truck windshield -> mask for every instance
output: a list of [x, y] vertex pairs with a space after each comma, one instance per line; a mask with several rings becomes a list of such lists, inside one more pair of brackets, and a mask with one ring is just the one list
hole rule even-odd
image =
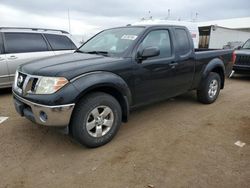
[[137, 38], [140, 33], [142, 32], [143, 28], [143, 27], [126, 27], [122, 28], [118, 28], [106, 30], [100, 33], [88, 41], [76, 51], [85, 53], [98, 54], [108, 56], [121, 56], [132, 44]]
[[245, 49], [250, 49], [250, 40], [248, 40], [243, 46], [242, 48]]

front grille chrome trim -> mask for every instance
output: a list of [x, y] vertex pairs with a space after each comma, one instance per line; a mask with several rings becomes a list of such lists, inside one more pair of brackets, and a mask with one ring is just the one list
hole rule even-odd
[[[28, 94], [30, 94], [34, 93], [35, 89], [32, 92], [32, 85], [35, 79], [37, 79], [36, 83], [38, 83], [42, 76], [38, 76], [32, 75], [19, 71], [17, 71], [15, 77], [14, 86], [14, 90], [18, 92], [20, 94], [24, 96]], [[19, 74], [20, 73], [24, 75], [26, 75], [24, 82], [21, 89], [17, 85], [17, 81]], [[36, 86], [35, 87], [36, 89]]]

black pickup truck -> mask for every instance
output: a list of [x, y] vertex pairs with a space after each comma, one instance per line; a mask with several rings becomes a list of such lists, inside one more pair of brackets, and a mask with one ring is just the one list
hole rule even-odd
[[221, 89], [223, 89], [225, 77], [232, 71], [232, 50], [222, 50], [200, 51], [194, 49], [192, 38], [186, 27], [162, 25], [152, 26], [131, 26], [115, 28], [102, 31], [82, 45], [75, 53], [46, 58], [34, 61], [21, 66], [17, 70], [13, 87], [14, 104], [18, 113], [36, 123], [49, 126], [68, 126], [70, 134], [78, 141], [88, 147], [96, 147], [106, 144], [115, 136], [122, 122], [127, 122], [131, 109], [182, 94], [191, 90], [197, 90], [198, 101], [207, 104], [213, 103], [217, 98]]

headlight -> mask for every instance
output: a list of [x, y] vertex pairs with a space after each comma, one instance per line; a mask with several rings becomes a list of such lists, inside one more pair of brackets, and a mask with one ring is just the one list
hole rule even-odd
[[41, 77], [38, 82], [37, 85], [35, 92], [35, 94], [50, 94], [54, 93], [60, 89], [69, 82], [68, 81], [66, 78], [60, 77]]

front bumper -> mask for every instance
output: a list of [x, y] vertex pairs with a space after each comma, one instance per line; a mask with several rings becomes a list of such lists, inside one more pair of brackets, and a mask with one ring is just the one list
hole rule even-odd
[[234, 65], [233, 68], [234, 71], [241, 73], [250, 73], [250, 66], [242, 65]]
[[36, 123], [47, 126], [58, 126], [62, 127], [68, 125], [70, 121], [71, 115], [73, 111], [75, 104], [70, 104], [54, 106], [41, 105], [41, 104], [34, 103], [23, 98], [17, 95], [13, 92], [14, 105], [15, 105], [16, 110], [19, 114]]
[[243, 70], [250, 71], [250, 65], [234, 65], [233, 68], [235, 70]]

